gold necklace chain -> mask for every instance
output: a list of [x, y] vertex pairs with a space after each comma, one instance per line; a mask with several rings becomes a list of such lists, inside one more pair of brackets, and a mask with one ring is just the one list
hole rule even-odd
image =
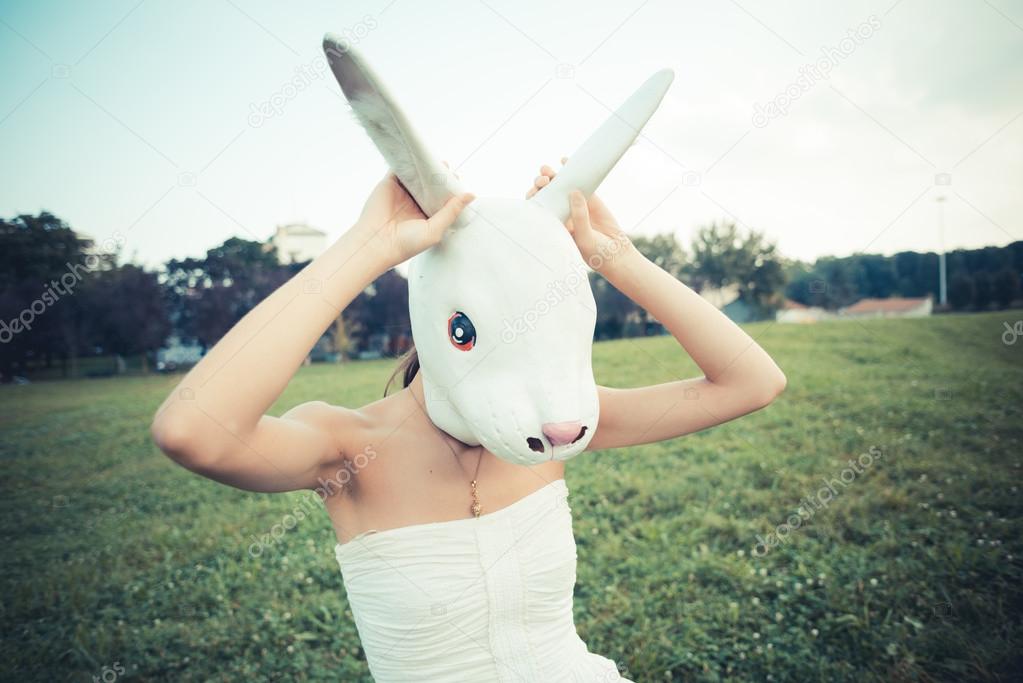
[[[482, 513], [482, 505], [479, 497], [478, 486], [478, 476], [482, 460], [484, 448], [482, 444], [478, 446], [479, 450], [479, 454], [475, 471], [473, 478], [470, 483], [470, 491], [472, 502], [470, 506], [470, 510], [474, 517], [479, 518]], [[460, 469], [464, 469], [461, 464], [455, 451], [451, 446], [445, 433], [430, 422], [431, 424], [438, 433], [445, 445], [453, 455]], [[411, 393], [412, 398], [423, 412], [428, 418], [428, 414], [425, 408], [419, 401], [415, 394]]]
[[482, 506], [479, 498], [477, 484], [477, 479], [482, 459], [483, 449], [483, 445], [479, 446], [480, 451], [474, 476], [471, 482], [471, 490], [472, 502], [470, 509], [475, 517], [480, 517], [482, 512]]
[[[475, 517], [480, 517], [482, 513], [482, 505], [479, 497], [478, 486], [478, 476], [480, 469], [484, 447], [478, 445], [479, 453], [477, 463], [473, 477], [470, 483], [470, 493], [472, 500], [470, 510]], [[438, 429], [442, 439], [455, 459], [460, 469], [464, 469], [461, 464], [455, 451], [448, 442], [446, 436], [442, 431]]]

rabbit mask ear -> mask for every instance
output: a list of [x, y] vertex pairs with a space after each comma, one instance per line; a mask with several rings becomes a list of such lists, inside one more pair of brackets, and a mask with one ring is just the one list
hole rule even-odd
[[674, 77], [672, 70], [664, 69], [654, 74], [623, 103], [583, 144], [570, 158], [565, 167], [558, 172], [554, 180], [534, 196], [532, 200], [547, 209], [563, 222], [570, 216], [569, 193], [577, 189], [587, 196], [593, 193], [635, 139], [659, 105]]
[[323, 47], [332, 70], [352, 108], [355, 115], [402, 184], [428, 217], [437, 212], [451, 196], [462, 193], [452, 173], [431, 155], [418, 137], [399, 106], [390, 95], [382, 82], [356, 51], [341, 37], [328, 33], [323, 39]]

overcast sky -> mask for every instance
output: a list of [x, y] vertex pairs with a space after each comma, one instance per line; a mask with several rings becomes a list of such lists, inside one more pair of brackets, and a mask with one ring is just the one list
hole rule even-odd
[[99, 241], [123, 234], [126, 254], [149, 264], [203, 252], [233, 235], [265, 240], [279, 223], [305, 220], [336, 238], [351, 224], [385, 165], [350, 115], [320, 52], [322, 34], [329, 31], [348, 35], [387, 81], [433, 150], [456, 166], [465, 184], [479, 195], [518, 196], [527, 189], [539, 165], [570, 153], [639, 83], [660, 67], [674, 68], [677, 79], [643, 135], [601, 187], [600, 192], [632, 235], [673, 231], [686, 243], [700, 225], [727, 219], [764, 232], [790, 257], [938, 249], [938, 196], [944, 196], [947, 247], [999, 246], [1023, 237], [1023, 6], [1020, 0], [783, 1], [695, 2], [639, 0], [617, 3], [474, 0], [429, 3], [400, 0], [289, 3], [243, 0], [40, 2], [0, 1], [0, 59], [4, 74], [0, 103], [0, 147], [4, 160], [0, 216], [49, 210]]

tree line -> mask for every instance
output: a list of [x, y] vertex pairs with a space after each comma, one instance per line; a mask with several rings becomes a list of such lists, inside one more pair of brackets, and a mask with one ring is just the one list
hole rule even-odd
[[[859, 254], [846, 257], [821, 257], [812, 264], [795, 262], [787, 267], [785, 297], [806, 305], [835, 309], [850, 305], [863, 298], [914, 297], [930, 297], [939, 302], [939, 254], [932, 252], [922, 253], [907, 251], [890, 256]], [[947, 295], [949, 307], [955, 310], [986, 310], [990, 308], [1007, 308], [1021, 296], [1020, 276], [1023, 271], [1023, 241], [1016, 241], [1004, 247], [986, 247], [972, 250], [958, 249], [946, 253]]]
[[[270, 244], [233, 237], [196, 258], [172, 259], [154, 271], [124, 260], [122, 240], [115, 238], [96, 245], [49, 212], [0, 220], [0, 376], [4, 380], [49, 370], [65, 376], [115, 373], [125, 357], [137, 358], [144, 370], [170, 338], [208, 348], [259, 302], [299, 271], [305, 264], [281, 264]], [[748, 319], [769, 317], [788, 298], [809, 305], [838, 308], [865, 297], [937, 295], [937, 254], [905, 252], [893, 256], [857, 255], [842, 258], [822, 257], [811, 264], [785, 259], [762, 233], [721, 222], [700, 228], [687, 246], [671, 234], [634, 238], [635, 247], [664, 269], [709, 297], [713, 291], [743, 308]], [[360, 294], [316, 344], [317, 357], [337, 359], [366, 354], [394, 355], [410, 344], [407, 282], [401, 274], [391, 269]], [[955, 251], [948, 254], [949, 294], [953, 307], [981, 309], [1009, 305], [1019, 296], [1023, 257], [1023, 241], [1005, 247]], [[591, 279], [598, 312], [596, 338], [603, 339], [661, 333], [659, 324], [595, 273]], [[115, 359], [86, 373], [80, 370], [83, 359]]]
[[0, 379], [8, 380], [21, 370], [59, 365], [65, 377], [77, 375], [77, 361], [84, 355], [113, 354], [123, 356], [148, 353], [159, 347], [172, 330], [158, 275], [132, 263], [118, 263], [118, 245], [106, 249], [78, 235], [53, 214], [43, 212], [36, 216], [22, 215], [10, 220], [0, 220]]

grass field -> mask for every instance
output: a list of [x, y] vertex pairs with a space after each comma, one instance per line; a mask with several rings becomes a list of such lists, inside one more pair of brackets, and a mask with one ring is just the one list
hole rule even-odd
[[[910, 320], [829, 323], [810, 326], [755, 324], [748, 327], [789, 376], [787, 393], [761, 413], [701, 434], [643, 448], [583, 455], [567, 467], [579, 557], [575, 613], [579, 631], [592, 650], [616, 660], [635, 681], [1010, 681], [1023, 673], [1023, 503], [1023, 339], [1009, 347], [1000, 338], [1013, 312]], [[189, 474], [159, 454], [148, 439], [149, 418], [176, 378], [154, 376], [0, 386], [2, 482], [3, 680], [369, 681], [333, 551], [333, 537], [325, 513], [308, 515], [256, 558], [247, 548], [312, 494], [265, 495], [241, 493]], [[697, 374], [669, 337], [599, 343], [594, 351], [598, 381], [619, 387]], [[274, 410], [315, 398], [353, 406], [378, 397], [392, 362], [304, 367]], [[778, 544], [757, 547], [758, 537]]]

